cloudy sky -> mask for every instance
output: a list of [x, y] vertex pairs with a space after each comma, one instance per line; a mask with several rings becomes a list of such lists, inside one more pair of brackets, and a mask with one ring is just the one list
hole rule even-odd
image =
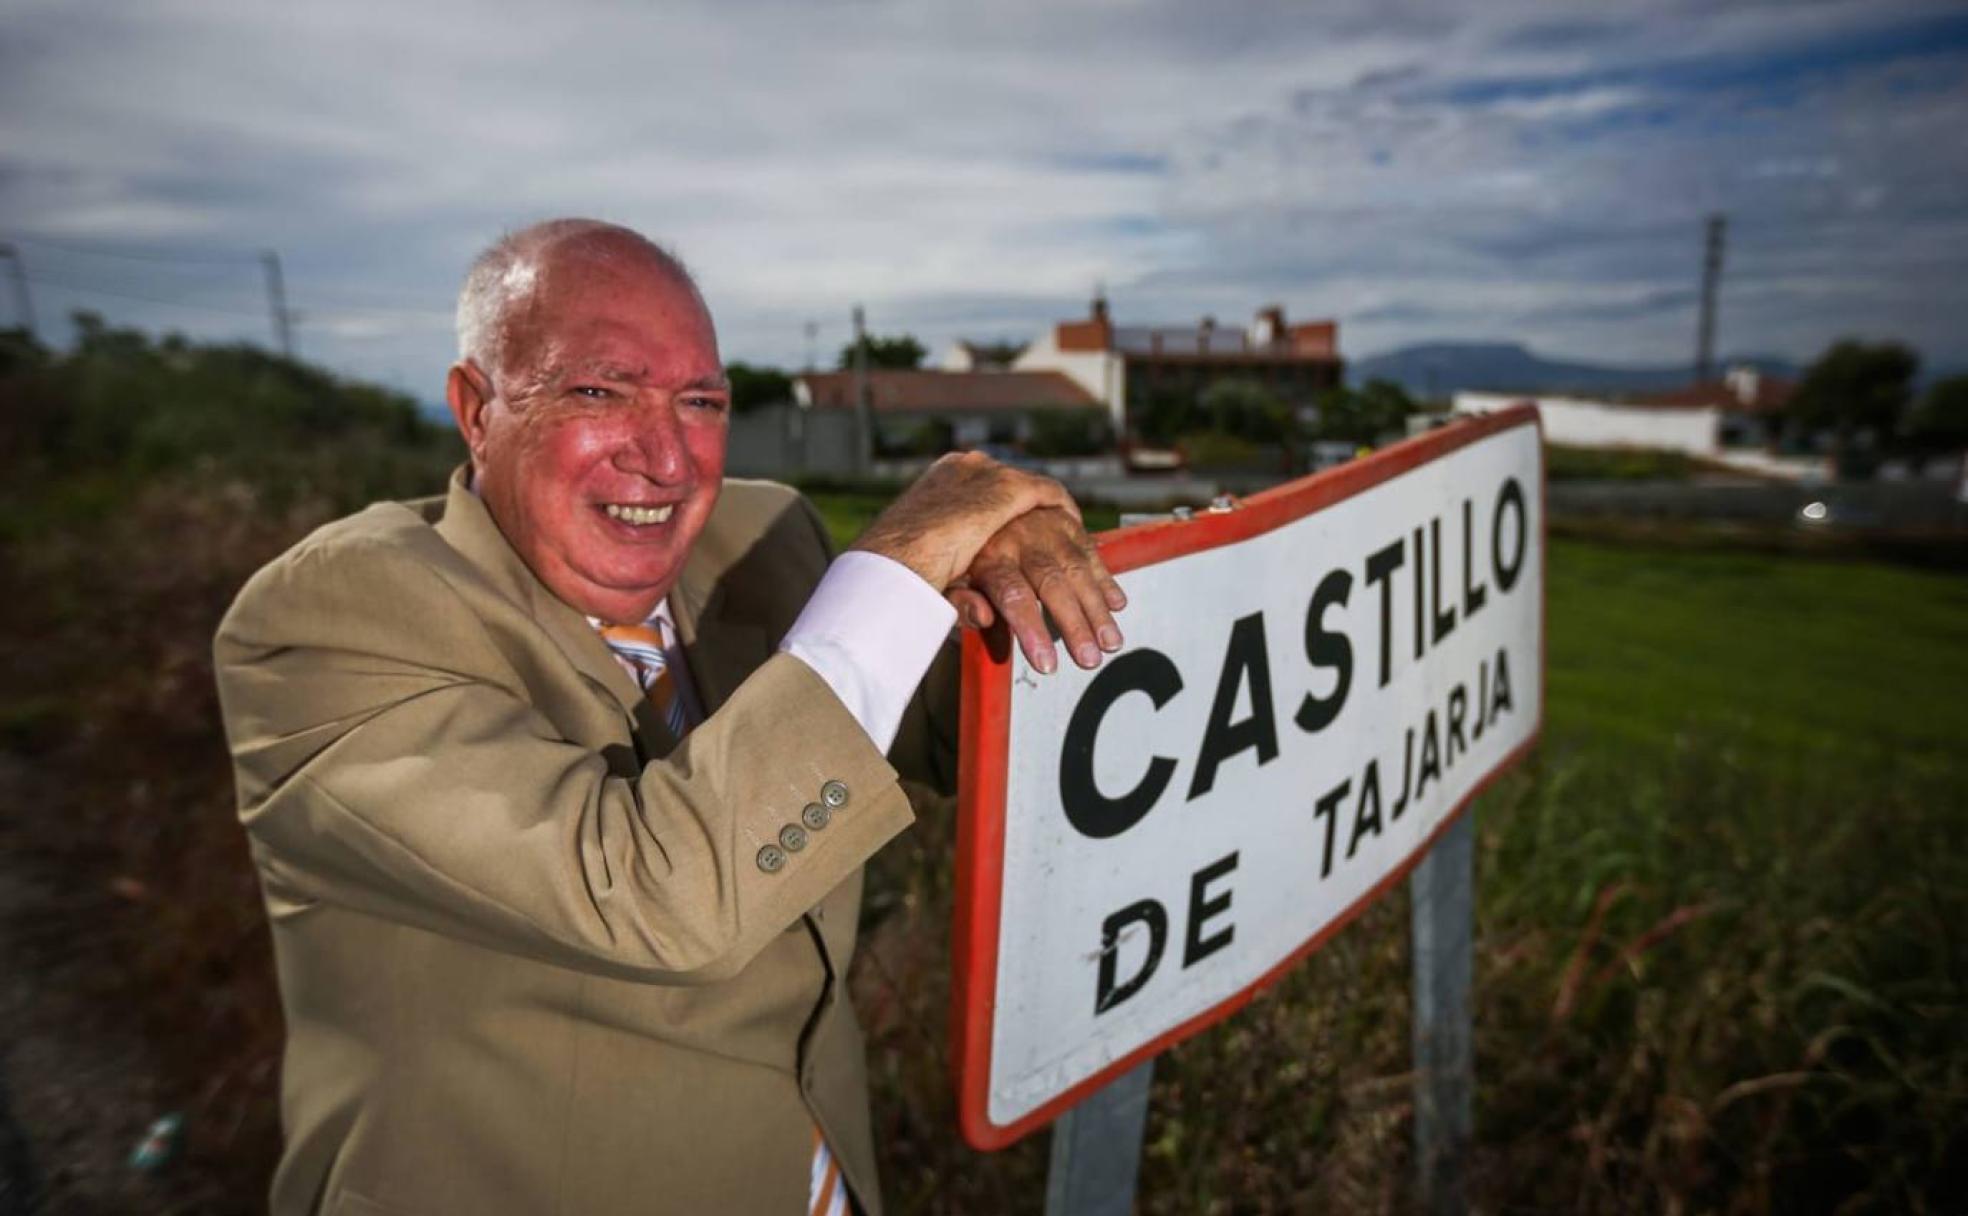
[[1690, 358], [1702, 217], [1723, 210], [1732, 225], [1720, 331], [1725, 351], [1808, 358], [1835, 336], [1900, 337], [1943, 364], [1968, 362], [1968, 7], [1896, 0], [1808, 0], [1726, 5], [1650, 0], [1567, 5], [1457, 0], [1209, 3], [1187, 0], [656, 4], [163, 0], [118, 5], [0, 1], [0, 238], [18, 246], [45, 334], [60, 339], [68, 310], [93, 307], [119, 323], [264, 340], [268, 332], [258, 250], [279, 250], [303, 355], [434, 399], [450, 352], [450, 296], [470, 255], [506, 227], [555, 214], [591, 214], [632, 224], [675, 247], [699, 274], [731, 358], [799, 365], [813, 321], [822, 362], [844, 341], [856, 300], [879, 332], [1018, 339], [1082, 310], [1099, 282], [1124, 322], [1240, 321], [1271, 300], [1296, 317], [1336, 316], [1350, 357], [1433, 339], [1522, 341], [1551, 356], [1667, 364]]

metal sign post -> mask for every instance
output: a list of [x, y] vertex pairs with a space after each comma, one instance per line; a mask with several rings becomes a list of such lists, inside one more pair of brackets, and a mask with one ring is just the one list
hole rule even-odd
[[1129, 1216], [1133, 1212], [1140, 1157], [1154, 1065], [1151, 1058], [1086, 1099], [1053, 1123], [1045, 1216]]
[[1421, 1209], [1435, 1216], [1457, 1216], [1466, 1211], [1466, 1158], [1473, 1131], [1472, 958], [1474, 818], [1466, 813], [1438, 840], [1410, 877], [1413, 971], [1412, 1037], [1416, 1070], [1415, 1149]]

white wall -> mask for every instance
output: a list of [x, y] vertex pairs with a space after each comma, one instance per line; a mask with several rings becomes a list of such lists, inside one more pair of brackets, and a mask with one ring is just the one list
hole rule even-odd
[[1125, 433], [1125, 366], [1119, 357], [1108, 351], [1062, 352], [1057, 348], [1055, 331], [1049, 329], [1029, 345], [1012, 364], [1014, 370], [1048, 370], [1060, 372], [1094, 396], [1107, 404], [1114, 432], [1117, 436]]
[[1453, 400], [1456, 413], [1487, 413], [1529, 400], [1539, 407], [1548, 443], [1589, 448], [1633, 447], [1679, 451], [1698, 456], [1712, 456], [1720, 450], [1721, 411], [1713, 407], [1627, 406], [1579, 399], [1468, 392], [1457, 392]]

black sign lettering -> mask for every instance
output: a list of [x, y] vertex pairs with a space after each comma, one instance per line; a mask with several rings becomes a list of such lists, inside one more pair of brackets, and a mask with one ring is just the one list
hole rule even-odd
[[1415, 558], [1412, 601], [1414, 634], [1414, 658], [1419, 661], [1424, 655], [1426, 647], [1426, 623], [1424, 613], [1425, 580], [1423, 576], [1424, 530], [1417, 526], [1412, 533]]
[[1356, 808], [1356, 812], [1346, 856], [1351, 860], [1363, 836], [1369, 833], [1378, 837], [1382, 830], [1380, 793], [1377, 760], [1370, 759], [1363, 775], [1361, 793]]
[[1144, 647], [1110, 659], [1087, 688], [1072, 713], [1063, 740], [1059, 773], [1061, 805], [1070, 824], [1084, 835], [1097, 839], [1109, 838], [1127, 830], [1151, 809], [1171, 780], [1178, 763], [1170, 757], [1153, 756], [1141, 781], [1125, 794], [1110, 799], [1096, 787], [1093, 772], [1094, 745], [1103, 718], [1117, 699], [1130, 692], [1145, 692], [1159, 710], [1184, 687], [1179, 671], [1165, 654]]
[[1512, 709], [1512, 702], [1506, 652], [1500, 648], [1496, 654], [1495, 671], [1490, 702], [1490, 715], [1492, 719], [1505, 710]]
[[1182, 966], [1187, 968], [1230, 944], [1234, 938], [1234, 925], [1226, 924], [1212, 936], [1203, 937], [1203, 927], [1207, 921], [1228, 911], [1232, 903], [1232, 894], [1227, 888], [1212, 898], [1208, 893], [1209, 884], [1224, 877], [1237, 868], [1239, 854], [1234, 851], [1192, 875], [1183, 961]]
[[1404, 564], [1404, 540], [1398, 539], [1370, 555], [1365, 562], [1366, 582], [1379, 587], [1380, 628], [1379, 643], [1379, 686], [1386, 687], [1391, 677], [1392, 609], [1392, 574]]
[[1321, 878], [1329, 876], [1332, 868], [1335, 839], [1335, 824], [1337, 808], [1350, 790], [1351, 782], [1347, 778], [1328, 791], [1317, 800], [1315, 814], [1324, 820], [1324, 848], [1321, 872]]
[[1407, 807], [1411, 798], [1413, 774], [1415, 731], [1411, 726], [1405, 733], [1405, 740], [1402, 785], [1400, 795], [1391, 807], [1390, 813], [1391, 819], [1398, 820]]
[[1459, 682], [1451, 690], [1447, 706], [1446, 763], [1452, 767], [1459, 752], [1467, 750], [1463, 734], [1468, 708], [1468, 696], [1465, 686]]
[[[1097, 977], [1096, 1016], [1108, 1011], [1137, 994], [1153, 975], [1163, 954], [1167, 935], [1167, 919], [1163, 907], [1154, 899], [1143, 899], [1112, 914], [1103, 921], [1101, 951]], [[1147, 953], [1137, 972], [1123, 983], [1116, 984], [1117, 959], [1121, 930], [1132, 922], [1144, 926], [1149, 936]]]
[[[1306, 694], [1295, 716], [1296, 724], [1304, 731], [1315, 732], [1331, 724], [1338, 715], [1348, 695], [1353, 667], [1353, 652], [1350, 638], [1344, 633], [1327, 631], [1322, 623], [1326, 610], [1334, 604], [1346, 605], [1353, 578], [1345, 569], [1335, 569], [1327, 574], [1314, 593], [1305, 622], [1305, 649], [1307, 657], [1315, 668], [1330, 667], [1337, 671], [1336, 687], [1322, 699]], [[1385, 658], [1385, 645], [1383, 640], [1383, 662]]]
[[[1493, 515], [1491, 552], [1494, 578], [1499, 590], [1506, 593], [1514, 588], [1526, 555], [1527, 511], [1522, 487], [1513, 476], [1505, 480], [1500, 490]], [[1514, 538], [1510, 547], [1512, 555], [1507, 565], [1504, 557], [1503, 522], [1506, 507], [1512, 508]]]
[[1487, 587], [1481, 583], [1472, 583], [1473, 572], [1476, 566], [1473, 548], [1473, 502], [1465, 498], [1462, 503], [1462, 559], [1463, 615], [1465, 622], [1473, 617], [1485, 604], [1487, 597]]
[[[1196, 770], [1186, 798], [1193, 800], [1212, 789], [1218, 767], [1230, 757], [1255, 747], [1259, 765], [1273, 761], [1279, 753], [1262, 612], [1240, 618], [1233, 626], [1210, 715], [1198, 755]], [[1251, 716], [1232, 723], [1239, 689], [1248, 683], [1250, 688]]]
[[1414, 793], [1415, 800], [1419, 801], [1430, 779], [1441, 779], [1440, 747], [1438, 737], [1436, 711], [1431, 708], [1427, 712], [1423, 729], [1420, 766]]
[[1441, 603], [1442, 593], [1441, 560], [1441, 520], [1437, 517], [1430, 520], [1429, 526], [1430, 540], [1430, 596], [1433, 631], [1432, 643], [1439, 646], [1453, 631], [1458, 617], [1453, 605], [1444, 611]]

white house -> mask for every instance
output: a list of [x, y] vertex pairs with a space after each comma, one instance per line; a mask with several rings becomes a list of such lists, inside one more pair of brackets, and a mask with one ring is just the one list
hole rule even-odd
[[1676, 451], [1710, 459], [1720, 453], [1723, 410], [1712, 405], [1615, 404], [1583, 399], [1474, 392], [1456, 392], [1453, 407], [1456, 413], [1487, 413], [1524, 401], [1536, 403], [1542, 416], [1546, 441], [1552, 444], [1590, 448], [1630, 447]]

